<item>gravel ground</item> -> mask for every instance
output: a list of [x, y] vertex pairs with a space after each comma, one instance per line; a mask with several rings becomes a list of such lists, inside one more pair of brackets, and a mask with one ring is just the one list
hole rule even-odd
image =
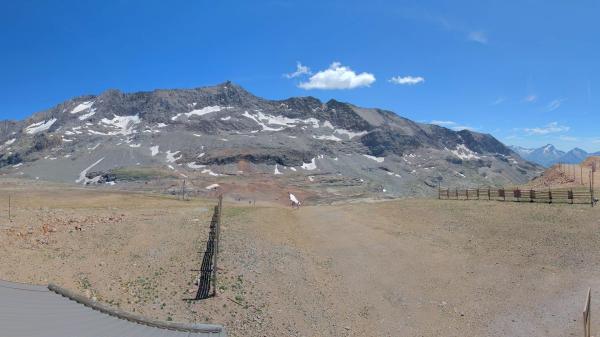
[[0, 195], [12, 194], [12, 222], [7, 221], [4, 202], [0, 203], [0, 279], [41, 284], [53, 282], [123, 309], [162, 320], [221, 323], [235, 336], [560, 336], [581, 334], [581, 312], [587, 287], [600, 290], [599, 254], [600, 210], [585, 206], [415, 199], [304, 207], [297, 211], [277, 204], [226, 201], [223, 218], [218, 297], [196, 302], [185, 301], [193, 295], [195, 278], [205, 243], [214, 199], [183, 201], [159, 195], [68, 188], [55, 185], [0, 181]]

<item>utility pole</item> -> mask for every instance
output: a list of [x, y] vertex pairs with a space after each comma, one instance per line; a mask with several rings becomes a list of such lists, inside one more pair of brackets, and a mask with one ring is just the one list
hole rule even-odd
[[186, 182], [184, 178], [182, 185], [181, 196], [182, 201], [183, 200], [185, 200], [185, 186]]
[[590, 186], [591, 202], [591, 206], [593, 207], [595, 203], [594, 188], [594, 179], [596, 168], [595, 162], [592, 162], [592, 165], [590, 175]]

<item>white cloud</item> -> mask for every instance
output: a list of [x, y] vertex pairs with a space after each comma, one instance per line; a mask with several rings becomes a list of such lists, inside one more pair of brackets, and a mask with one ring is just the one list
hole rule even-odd
[[477, 129], [473, 127], [463, 125], [459, 125], [457, 126], [451, 127], [452, 130], [457, 131], [465, 130], [472, 131], [476, 131]]
[[538, 97], [535, 95], [532, 94], [527, 96], [522, 100], [528, 103], [532, 103], [536, 101]]
[[503, 97], [501, 97], [497, 98], [494, 102], [493, 100], [492, 105], [497, 105], [502, 103], [506, 101], [507, 100]]
[[413, 85], [421, 83], [422, 83], [426, 80], [423, 77], [419, 76], [414, 77], [412, 76], [405, 76], [403, 77], [397, 76], [393, 77], [388, 81], [391, 83], [402, 85]]
[[555, 133], [566, 132], [570, 130], [570, 127], [568, 126], [561, 125], [557, 122], [552, 122], [542, 127], [528, 128], [523, 129], [525, 132], [530, 135], [546, 135], [551, 133]]
[[453, 126], [457, 124], [457, 123], [453, 121], [448, 121], [432, 120], [431, 123], [439, 126], [446, 126], [444, 127]]
[[297, 77], [303, 75], [311, 75], [312, 73], [310, 70], [310, 68], [301, 64], [301, 62], [297, 61], [296, 71], [293, 72], [288, 74], [284, 74], [284, 78], [285, 77], [289, 79]]
[[475, 131], [477, 129], [476, 128], [464, 125], [460, 125], [457, 123], [453, 121], [447, 121], [433, 120], [432, 119], [431, 124], [433, 124], [451, 129], [455, 131], [467, 130], [471, 131]]
[[321, 89], [325, 90], [336, 89], [351, 89], [370, 86], [376, 80], [373, 74], [365, 72], [357, 74], [352, 70], [349, 67], [343, 66], [338, 62], [333, 62], [328, 69], [320, 71], [311, 76], [307, 82], [303, 82], [298, 85], [298, 87], [308, 90], [313, 89]]
[[553, 111], [559, 108], [561, 105], [566, 99], [562, 99], [562, 98], [560, 99], [556, 99], [548, 103], [547, 108], [547, 110], [548, 112]]
[[564, 141], [573, 142], [579, 141], [580, 140], [576, 137], [569, 136], [565, 135], [561, 135], [560, 137], [559, 135], [559, 139]]
[[487, 44], [488, 42], [488, 38], [486, 33], [482, 31], [472, 31], [468, 33], [468, 36], [467, 36], [470, 41], [472, 41], [483, 44]]

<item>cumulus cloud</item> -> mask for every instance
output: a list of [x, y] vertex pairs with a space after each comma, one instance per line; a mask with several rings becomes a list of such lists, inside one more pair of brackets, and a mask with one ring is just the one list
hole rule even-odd
[[414, 77], [412, 76], [406, 76], [402, 77], [398, 76], [394, 76], [388, 81], [391, 83], [402, 85], [413, 85], [417, 84], [422, 83], [426, 80], [423, 77], [419, 76]]
[[298, 87], [308, 90], [313, 89], [331, 90], [332, 89], [351, 89], [370, 86], [376, 80], [373, 74], [365, 72], [358, 74], [348, 67], [344, 66], [338, 62], [333, 62], [328, 69], [320, 71], [311, 76], [308, 81], [300, 83]]
[[284, 74], [284, 77], [289, 78], [287, 79], [295, 78], [302, 75], [311, 75], [312, 73], [310, 70], [310, 68], [301, 64], [301, 62], [297, 61], [296, 71], [292, 72], [293, 73]]
[[472, 41], [483, 44], [487, 44], [488, 42], [488, 38], [486, 33], [482, 31], [472, 31], [468, 33], [467, 38], [471, 41]]
[[547, 108], [547, 110], [548, 112], [553, 111], [559, 108], [561, 105], [566, 99], [556, 99], [548, 103]]
[[530, 135], [545, 135], [553, 133], [557, 133], [566, 132], [570, 130], [570, 127], [568, 126], [561, 125], [557, 122], [552, 122], [542, 127], [526, 128], [524, 130], [525, 132]]

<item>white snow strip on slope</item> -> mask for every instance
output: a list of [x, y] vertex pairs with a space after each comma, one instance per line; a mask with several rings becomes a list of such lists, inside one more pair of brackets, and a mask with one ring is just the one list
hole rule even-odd
[[283, 174], [278, 170], [278, 166], [276, 163], [274, 171], [274, 175], [279, 175]]
[[295, 202], [293, 203], [299, 204], [299, 201], [294, 194], [290, 193], [289, 192], [289, 197], [290, 201]]
[[166, 153], [166, 161], [170, 163], [172, 163], [180, 159], [181, 159], [182, 155], [178, 156], [180, 157], [175, 157], [176, 155], [180, 153], [180, 151], [172, 152], [169, 149]]
[[91, 108], [94, 103], [94, 101], [87, 101], [78, 105], [73, 109], [72, 109], [70, 113], [72, 114], [76, 114], [80, 112], [88, 109]]
[[150, 147], [151, 155], [152, 156], [154, 157], [155, 156], [159, 153], [159, 146], [158, 145]]
[[94, 167], [104, 160], [104, 157], [103, 157], [85, 169], [80, 173], [79, 179], [78, 179], [74, 182], [79, 183], [83, 182], [85, 184], [93, 180], [86, 177], [87, 173]]
[[467, 160], [480, 159], [480, 157], [473, 151], [468, 148], [463, 144], [458, 144], [455, 150], [451, 150], [450, 152], [451, 152], [458, 157], [463, 160]]
[[[315, 128], [319, 128], [319, 121], [314, 118], [309, 118], [304, 120], [300, 119], [289, 118], [284, 116], [276, 116], [265, 114], [260, 111], [255, 111], [255, 115], [251, 114], [247, 111], [242, 115], [253, 120], [262, 127], [263, 131], [280, 131], [286, 128], [298, 126], [296, 125], [301, 124], [311, 124]], [[268, 125], [278, 125], [283, 127], [275, 128], [271, 127]]]
[[47, 121], [44, 121], [32, 124], [25, 128], [25, 132], [28, 134], [35, 134], [44, 131], [48, 130], [57, 120], [58, 119], [54, 118]]
[[101, 123], [112, 127], [117, 129], [116, 131], [110, 132], [109, 131], [108, 135], [130, 135], [136, 132], [133, 128], [137, 124], [139, 124], [141, 120], [140, 121], [139, 115], [131, 116], [120, 116], [114, 115], [114, 117], [112, 120], [105, 118], [101, 120]]
[[208, 169], [204, 169], [204, 170], [200, 172], [202, 173], [206, 173], [212, 176], [220, 176], [220, 174], [214, 173], [212, 170]]
[[208, 190], [210, 190], [216, 188], [220, 186], [219, 184], [214, 184], [204, 187]]
[[329, 140], [339, 142], [343, 140], [333, 135], [327, 136], [317, 136], [313, 135], [314, 140], [315, 139], [322, 140]]
[[3, 144], [5, 145], [9, 145], [13, 144], [16, 140], [17, 139], [13, 138], [9, 140], [8, 140]]
[[367, 131], [355, 132], [343, 129], [335, 129], [334, 132], [339, 134], [346, 135], [351, 139], [358, 136], [362, 136], [368, 133]]
[[323, 123], [323, 127], [326, 128], [335, 129], [331, 122], [330, 121], [326, 121]]
[[306, 170], [315, 170], [317, 168], [315, 160], [317, 159], [313, 157], [310, 163], [303, 163], [301, 167]]
[[219, 118], [223, 121], [226, 121], [231, 119], [231, 116], [226, 116], [228, 117]]
[[79, 116], [78, 119], [82, 121], [87, 119], [91, 117], [96, 113], [95, 109], [92, 109], [89, 113], [85, 114]]
[[192, 169], [200, 169], [206, 167], [206, 165], [195, 164], [197, 163], [195, 162], [191, 162], [187, 164], [188, 167]]
[[369, 155], [363, 154], [364, 157], [365, 155], [365, 157], [375, 161], [379, 163], [380, 163], [384, 162], [385, 158], [383, 157], [377, 157]]
[[208, 114], [213, 112], [217, 112], [222, 110], [224, 109], [228, 109], [231, 107], [212, 106], [208, 106], [201, 109], [195, 109], [187, 113], [180, 113], [171, 118], [171, 120], [175, 121], [182, 116], [187, 116], [185, 117], [189, 118], [192, 116], [200, 116]]

